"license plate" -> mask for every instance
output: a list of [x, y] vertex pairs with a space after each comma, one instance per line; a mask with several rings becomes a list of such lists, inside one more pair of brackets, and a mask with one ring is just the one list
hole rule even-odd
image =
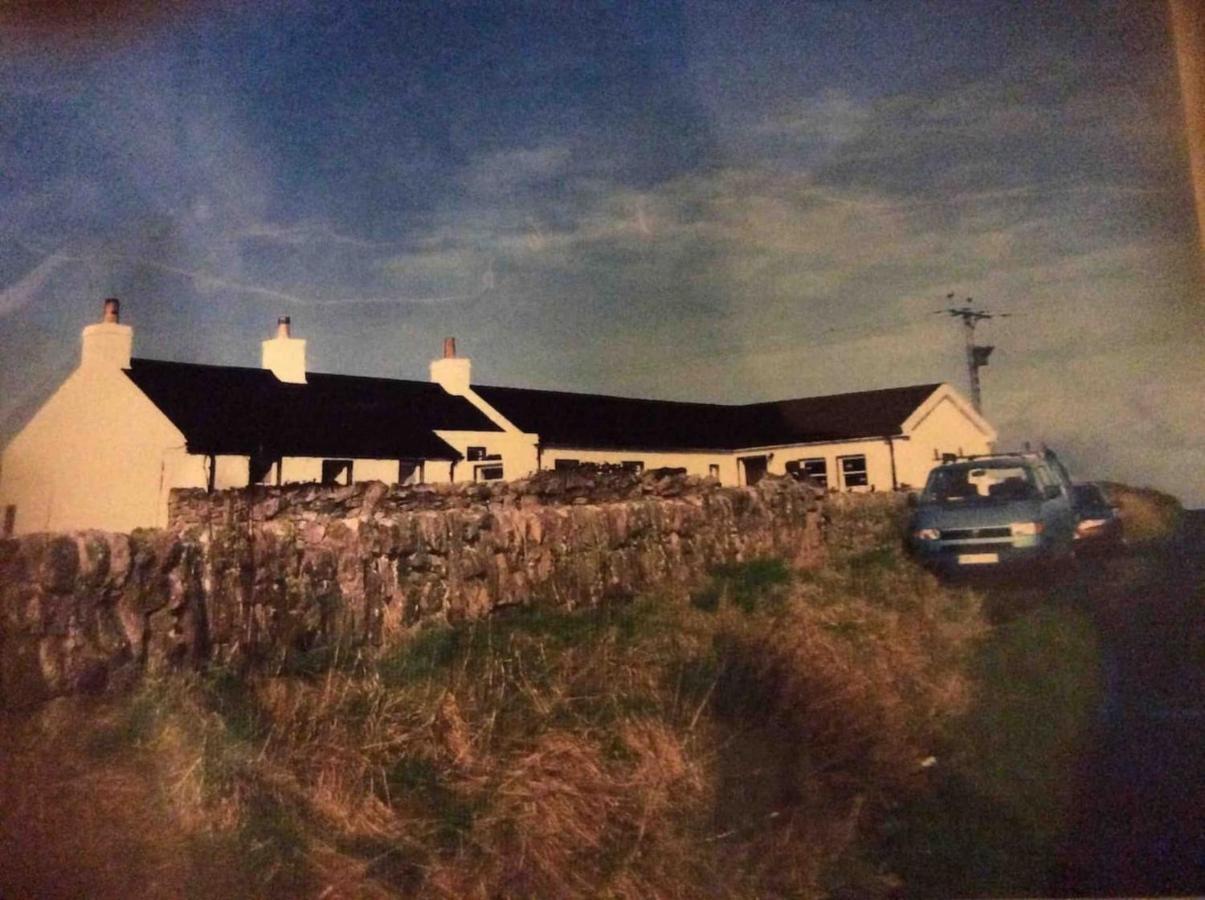
[[999, 562], [999, 553], [975, 553], [973, 554], [960, 554], [958, 557], [959, 564], [995, 564]]

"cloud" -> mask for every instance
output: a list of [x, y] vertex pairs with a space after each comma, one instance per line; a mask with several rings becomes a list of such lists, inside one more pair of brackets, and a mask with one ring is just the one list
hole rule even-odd
[[52, 253], [47, 255], [18, 281], [0, 291], [0, 318], [25, 307], [35, 300], [44, 289], [56, 271], [69, 262], [74, 261], [71, 257], [56, 253]]
[[238, 240], [263, 241], [291, 246], [304, 247], [327, 244], [365, 249], [396, 248], [397, 242], [367, 240], [339, 232], [327, 224], [311, 221], [288, 225], [264, 222], [249, 223], [236, 229], [232, 236]]
[[[409, 305], [433, 305], [474, 300], [483, 295], [492, 286], [493, 272], [488, 269], [479, 275], [477, 288], [458, 295], [419, 295], [341, 296], [329, 298], [320, 298], [293, 293], [267, 286], [235, 280], [204, 271], [195, 270], [152, 259], [112, 252], [91, 252], [71, 253], [57, 251], [47, 254], [43, 260], [21, 280], [0, 293], [0, 316], [11, 313], [29, 304], [45, 289], [52, 275], [64, 264], [104, 264], [121, 263], [183, 278], [206, 290], [218, 289], [297, 307]], [[25, 247], [32, 252], [46, 252], [25, 242]]]
[[570, 147], [560, 144], [548, 144], [543, 146], [514, 148], [481, 155], [473, 159], [461, 175], [460, 181], [466, 190], [479, 197], [497, 197], [522, 189], [529, 189], [549, 182], [563, 175], [572, 159]]

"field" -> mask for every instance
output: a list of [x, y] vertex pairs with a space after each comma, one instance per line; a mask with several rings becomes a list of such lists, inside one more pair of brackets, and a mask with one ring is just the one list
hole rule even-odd
[[1075, 610], [1045, 607], [990, 628], [973, 589], [943, 586], [902, 557], [893, 521], [871, 515], [860, 527], [880, 530], [877, 544], [837, 542], [829, 566], [801, 574], [770, 558], [714, 570], [689, 598], [647, 597], [577, 613], [527, 608], [458, 627], [432, 626], [383, 656], [317, 652], [288, 671], [255, 674], [221, 671], [149, 681], [123, 697], [59, 699], [34, 715], [5, 722], [0, 881], [5, 896], [372, 897], [874, 897], [976, 886], [967, 866], [996, 873], [1000, 885], [1056, 844], [1066, 816], [1061, 786], [1094, 699], [1095, 645]]

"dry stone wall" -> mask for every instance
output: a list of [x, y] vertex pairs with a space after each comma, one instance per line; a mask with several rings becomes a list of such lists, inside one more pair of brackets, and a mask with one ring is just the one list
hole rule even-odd
[[102, 690], [148, 671], [218, 664], [274, 670], [336, 647], [351, 653], [386, 646], [423, 622], [473, 620], [506, 606], [542, 604], [571, 608], [656, 590], [688, 590], [713, 565], [777, 553], [800, 565], [817, 565], [823, 556], [821, 493], [807, 485], [771, 477], [753, 488], [720, 488], [714, 481], [672, 473], [547, 473], [511, 484], [392, 487], [373, 482], [334, 489], [313, 485], [218, 492], [173, 491], [169, 529], [117, 534], [98, 532], [29, 536], [0, 542], [0, 706], [18, 706], [70, 691]]

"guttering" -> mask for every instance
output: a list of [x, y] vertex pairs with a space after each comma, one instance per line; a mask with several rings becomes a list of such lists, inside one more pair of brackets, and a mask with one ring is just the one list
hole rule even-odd
[[[743, 446], [722, 448], [692, 447], [645, 447], [631, 445], [619, 447], [609, 447], [553, 442], [543, 442], [540, 447], [565, 452], [571, 451], [588, 452], [674, 453], [691, 454], [753, 455], [765, 452], [796, 447], [818, 446], [879, 441], [884, 439], [884, 435], [871, 435], [861, 437], [835, 438], [806, 441], [796, 441], [767, 445]], [[910, 440], [907, 435], [898, 434], [891, 436], [897, 440]]]

